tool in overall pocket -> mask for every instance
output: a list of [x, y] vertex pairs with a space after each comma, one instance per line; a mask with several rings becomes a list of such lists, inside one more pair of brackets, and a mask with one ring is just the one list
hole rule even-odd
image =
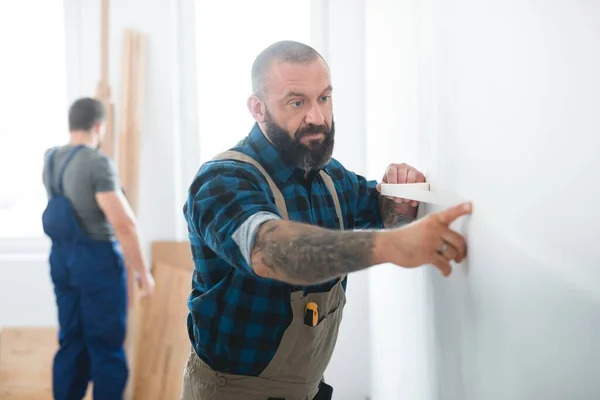
[[318, 322], [319, 318], [318, 313], [318, 307], [316, 303], [314, 302], [308, 302], [305, 309], [304, 323], [307, 325], [312, 326], [316, 326]]

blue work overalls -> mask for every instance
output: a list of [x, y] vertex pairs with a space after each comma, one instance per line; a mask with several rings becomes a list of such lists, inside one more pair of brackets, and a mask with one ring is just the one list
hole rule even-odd
[[127, 296], [126, 273], [120, 249], [116, 241], [101, 241], [92, 239], [82, 230], [70, 201], [63, 193], [63, 175], [68, 164], [77, 151], [84, 146], [79, 146], [72, 150], [61, 167], [56, 188], [52, 185], [55, 149], [48, 157], [51, 196], [41, 218], [44, 231], [50, 238], [52, 243], [49, 259], [51, 280], [54, 286], [58, 311], [59, 333], [59, 348], [53, 360], [53, 393], [56, 400], [82, 400], [90, 379], [93, 383], [93, 400], [121, 400], [128, 377], [128, 368], [124, 346], [127, 312]]

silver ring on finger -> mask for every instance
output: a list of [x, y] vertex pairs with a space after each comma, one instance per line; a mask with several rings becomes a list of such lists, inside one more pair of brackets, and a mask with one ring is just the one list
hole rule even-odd
[[438, 254], [443, 255], [445, 254], [443, 253], [447, 250], [448, 246], [448, 243], [445, 241], [443, 241], [442, 245], [437, 251]]

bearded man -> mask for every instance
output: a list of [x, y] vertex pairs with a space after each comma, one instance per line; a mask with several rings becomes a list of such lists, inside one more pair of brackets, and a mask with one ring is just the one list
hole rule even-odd
[[[403, 199], [392, 200], [380, 195], [377, 183], [347, 170], [340, 162], [332, 158], [335, 134], [332, 106], [332, 87], [329, 68], [319, 53], [307, 45], [291, 41], [281, 41], [271, 45], [258, 55], [252, 66], [252, 94], [246, 104], [256, 122], [247, 136], [233, 148], [218, 155], [201, 167], [191, 184], [184, 210], [195, 268], [189, 300], [188, 332], [192, 347], [184, 373], [181, 399], [186, 400], [214, 399], [237, 400], [296, 399], [300, 400], [331, 399], [333, 389], [324, 382], [323, 376], [334, 349], [346, 299], [345, 292], [349, 273], [385, 263], [406, 267], [434, 264], [446, 277], [450, 272], [450, 260], [462, 261], [466, 250], [464, 238], [447, 227], [453, 220], [470, 212], [470, 204], [460, 205], [415, 221], [418, 203]], [[390, 164], [382, 181], [388, 183], [425, 182], [423, 174], [407, 164]]]

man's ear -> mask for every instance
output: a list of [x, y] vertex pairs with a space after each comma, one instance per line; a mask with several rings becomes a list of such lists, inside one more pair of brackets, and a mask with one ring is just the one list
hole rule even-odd
[[254, 118], [258, 123], [262, 123], [265, 121], [266, 111], [266, 107], [263, 101], [255, 94], [253, 94], [248, 98], [247, 102], [247, 106], [250, 112]]
[[96, 122], [93, 127], [93, 131], [96, 133], [101, 133], [103, 128], [103, 122]]

